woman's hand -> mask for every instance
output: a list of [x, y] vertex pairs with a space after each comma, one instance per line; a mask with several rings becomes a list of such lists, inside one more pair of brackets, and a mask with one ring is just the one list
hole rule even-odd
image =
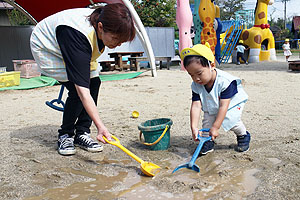
[[105, 143], [103, 144], [107, 143], [103, 138], [104, 135], [107, 139], [107, 140], [111, 141], [111, 135], [107, 129], [106, 128], [105, 126], [104, 128], [102, 128], [98, 129], [97, 140], [98, 140], [103, 143]]

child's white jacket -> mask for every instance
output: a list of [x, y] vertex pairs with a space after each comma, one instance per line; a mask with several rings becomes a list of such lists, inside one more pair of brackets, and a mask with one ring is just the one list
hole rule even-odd
[[222, 124], [223, 129], [226, 131], [230, 130], [241, 118], [242, 111], [244, 103], [248, 100], [248, 96], [244, 90], [241, 84], [241, 80], [238, 78], [228, 73], [218, 69], [216, 69], [217, 75], [212, 90], [208, 93], [205, 88], [205, 86], [197, 83], [193, 82], [191, 86], [193, 92], [199, 94], [201, 101], [202, 106], [202, 110], [209, 113], [209, 115], [217, 115], [219, 110], [220, 102], [220, 93], [227, 89], [230, 84], [233, 80], [236, 80], [238, 93], [234, 95], [231, 99], [226, 116]]

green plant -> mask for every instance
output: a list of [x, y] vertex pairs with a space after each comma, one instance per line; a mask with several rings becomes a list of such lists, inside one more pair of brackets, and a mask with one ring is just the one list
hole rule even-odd
[[176, 25], [176, 10], [175, 8], [176, 0], [131, 0], [132, 3], [140, 18], [144, 25], [144, 26], [153, 27], [175, 27]]
[[11, 10], [7, 10], [7, 14], [10, 22], [12, 26], [13, 25], [15, 26], [22, 25], [32, 25], [32, 23], [28, 18], [28, 17], [21, 12], [15, 9]]
[[234, 14], [236, 11], [240, 11], [244, 9], [243, 3], [244, 4], [246, 0], [233, 0], [227, 1], [229, 0], [215, 0], [216, 6], [217, 4], [220, 8], [220, 16], [221, 20], [231, 20], [229, 19], [234, 18]]

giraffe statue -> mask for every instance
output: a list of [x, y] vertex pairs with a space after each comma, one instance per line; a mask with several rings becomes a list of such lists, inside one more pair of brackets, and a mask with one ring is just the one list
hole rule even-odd
[[270, 29], [270, 25], [268, 24], [267, 17], [267, 6], [273, 4], [275, 0], [257, 0], [255, 12], [255, 22], [253, 28], [243, 30], [242, 35], [241, 33], [240, 39], [243, 40], [245, 45], [249, 46], [250, 50], [248, 61], [250, 63], [255, 63], [260, 61], [271, 60], [276, 60], [275, 42], [274, 37]]
[[217, 39], [216, 32], [214, 28], [214, 23], [216, 14], [216, 10], [214, 2], [214, 0], [201, 0], [199, 7], [199, 16], [201, 20], [203, 23], [203, 28], [201, 34], [201, 44], [205, 44], [207, 41], [210, 45], [210, 47], [213, 53], [215, 54], [215, 48], [217, 44]]
[[200, 0], [195, 0], [194, 3], [193, 19], [194, 29], [195, 31], [194, 44], [200, 44], [201, 42], [202, 23], [199, 16], [199, 10]]
[[[193, 46], [192, 45], [192, 41], [190, 32], [191, 30], [193, 19], [193, 18], [189, 3], [189, 0], [177, 0], [176, 20], [177, 25], [179, 29], [179, 51], [180, 53], [182, 49]], [[181, 69], [184, 70], [186, 70], [185, 69], [182, 63], [181, 64]]]

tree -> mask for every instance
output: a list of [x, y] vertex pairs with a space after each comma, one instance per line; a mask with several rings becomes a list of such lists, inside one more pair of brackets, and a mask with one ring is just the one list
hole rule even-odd
[[284, 3], [284, 29], [286, 29], [286, 2], [291, 1], [289, 0], [281, 0], [282, 3]]
[[[275, 21], [273, 21], [271, 26], [272, 26], [274, 30], [275, 26], [277, 30], [278, 29], [278, 31], [276, 31], [276, 35], [275, 32], [273, 32], [275, 40], [277, 41], [286, 39], [287, 38], [293, 38], [293, 34], [292, 33], [289, 29], [285, 29], [284, 26], [284, 19], [280, 18], [279, 18]], [[290, 19], [286, 22], [291, 23], [292, 23]]]
[[22, 25], [32, 25], [32, 23], [26, 15], [25, 15], [21, 12], [15, 9], [11, 9], [13, 10], [7, 10], [7, 14], [10, 22], [12, 26], [13, 25], [15, 26]]
[[155, 27], [175, 27], [176, 25], [176, 11], [175, 7], [176, 3], [176, 0], [131, 0], [132, 3], [140, 18], [144, 25], [144, 26]]
[[243, 4], [244, 4], [246, 0], [215, 0], [216, 6], [217, 4], [220, 8], [220, 16], [221, 20], [231, 20], [229, 19], [234, 18], [234, 13], [237, 11], [243, 10], [244, 9]]
[[269, 26], [273, 26], [275, 22], [275, 20], [273, 16], [276, 11], [276, 8], [273, 8], [269, 13], [270, 18], [269, 16], [268, 21], [268, 23], [271, 25]]

